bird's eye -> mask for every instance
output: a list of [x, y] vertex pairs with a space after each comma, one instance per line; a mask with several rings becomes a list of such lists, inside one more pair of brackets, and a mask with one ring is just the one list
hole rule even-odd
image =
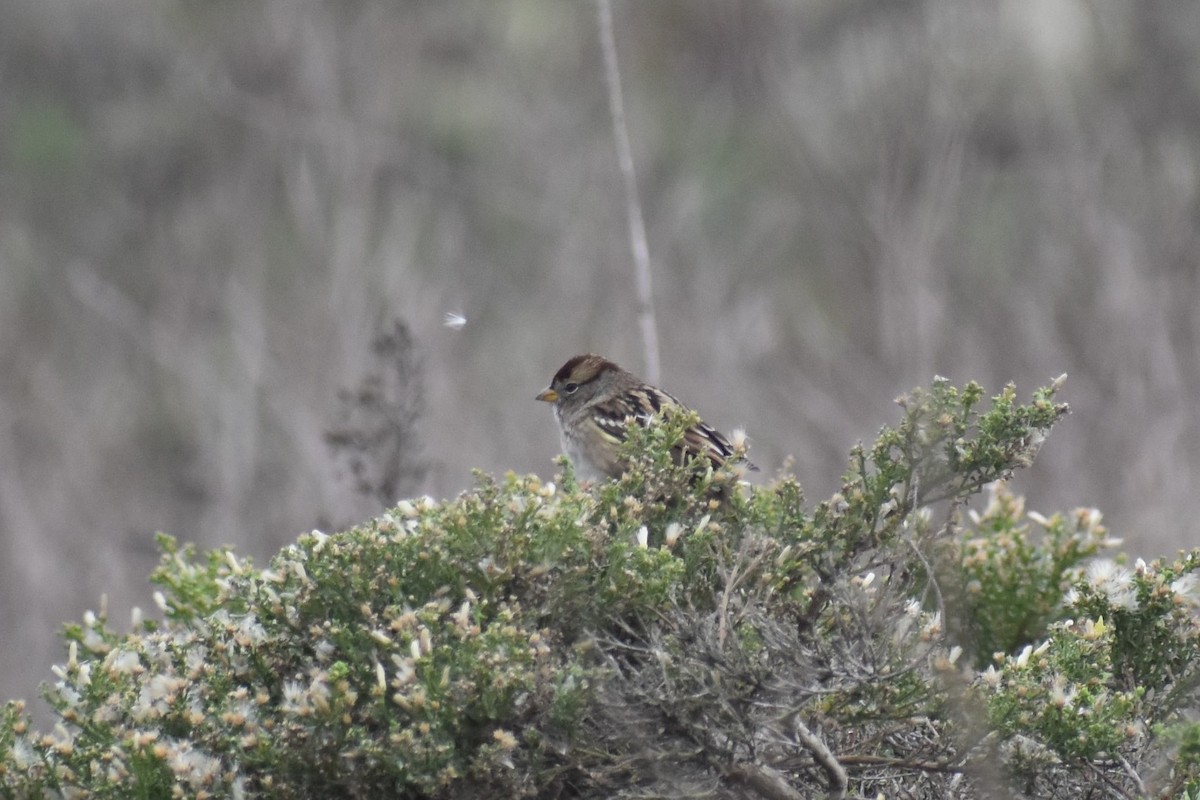
[[566, 394], [573, 394], [578, 390], [579, 386], [577, 383], [572, 382], [567, 384], [563, 387]]

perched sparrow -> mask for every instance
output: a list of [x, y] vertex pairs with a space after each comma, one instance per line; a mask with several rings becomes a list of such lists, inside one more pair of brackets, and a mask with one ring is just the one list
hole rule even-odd
[[[559, 425], [563, 452], [568, 456], [580, 478], [587, 480], [621, 476], [623, 465], [619, 451], [630, 423], [645, 425], [655, 413], [687, 408], [672, 396], [646, 383], [603, 357], [593, 354], [572, 357], [555, 374], [548, 388], [537, 395], [536, 399], [554, 404], [555, 417]], [[722, 434], [702, 421], [685, 431], [682, 451], [689, 456], [705, 456], [718, 468], [734, 455], [734, 448]], [[752, 463], [742, 460], [746, 469], [757, 470]]]

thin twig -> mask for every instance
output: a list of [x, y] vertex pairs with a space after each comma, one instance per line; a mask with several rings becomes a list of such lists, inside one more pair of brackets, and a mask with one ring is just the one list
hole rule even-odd
[[964, 771], [963, 766], [947, 762], [905, 758], [867, 755], [845, 755], [840, 757], [840, 763], [844, 765], [861, 766], [885, 766], [927, 772], [949, 773], [958, 774]]
[[908, 537], [905, 542], [924, 567], [929, 584], [933, 591], [936, 599], [937, 608], [943, 622], [947, 621], [945, 602], [935, 570], [913, 537]]
[[657, 384], [661, 378], [657, 327], [653, 299], [649, 253], [643, 217], [638, 193], [633, 159], [626, 124], [613, 26], [613, 18], [610, 0], [597, 0], [601, 44], [604, 56], [606, 80], [616, 148], [624, 186], [630, 241], [634, 260], [640, 328], [643, 340], [645, 363], [645, 376], [650, 383]]
[[718, 637], [718, 647], [723, 651], [728, 629], [728, 615], [729, 603], [733, 593], [749, 575], [753, 574], [765, 559], [767, 553], [761, 552], [755, 556], [745, 568], [739, 571], [739, 567], [746, 555], [746, 546], [738, 548], [735, 561], [730, 571], [725, 577], [725, 587], [719, 604]]
[[1146, 787], [1140, 775], [1127, 760], [1119, 752], [1114, 756], [1119, 762], [1127, 775], [1133, 782], [1139, 796], [1144, 797], [1149, 796]]
[[1096, 776], [1110, 789], [1112, 794], [1122, 800], [1133, 800], [1133, 797], [1120, 786], [1109, 776], [1104, 771], [1099, 769], [1093, 762], [1085, 762], [1085, 767]]

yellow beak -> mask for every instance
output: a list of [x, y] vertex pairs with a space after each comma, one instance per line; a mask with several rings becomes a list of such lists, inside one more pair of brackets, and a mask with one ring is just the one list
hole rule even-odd
[[535, 399], [541, 401], [551, 403], [557, 402], [558, 398], [557, 392], [550, 388], [547, 389], [538, 394]]

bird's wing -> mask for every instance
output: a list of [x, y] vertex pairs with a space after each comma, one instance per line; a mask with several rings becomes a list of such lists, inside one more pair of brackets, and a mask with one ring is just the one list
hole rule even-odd
[[[716, 467], [721, 466], [733, 453], [733, 447], [721, 433], [711, 426], [701, 420], [685, 431], [682, 449], [687, 455], [694, 457], [705, 456]], [[654, 412], [668, 415], [674, 410], [688, 410], [685, 405], [672, 396], [652, 386], [642, 385], [635, 390], [636, 395], [642, 400], [643, 409], [653, 409], [648, 413], [644, 412], [637, 418], [640, 424], [645, 425]]]
[[594, 409], [593, 417], [599, 429], [610, 439], [617, 442], [624, 442], [627, 437], [627, 421], [631, 420], [635, 423], [645, 427], [653, 414], [661, 410], [664, 401], [671, 402], [670, 397], [652, 387], [641, 385], [621, 394], [605, 407], [598, 407]]
[[[666, 416], [676, 410], [688, 411], [687, 407], [675, 398], [665, 392], [647, 384], [640, 384], [622, 394], [607, 413], [593, 415], [597, 425], [604, 434], [614, 441], [624, 442], [627, 437], [627, 419], [645, 427], [656, 413]], [[684, 432], [684, 438], [680, 450], [692, 457], [705, 456], [716, 467], [723, 465], [734, 453], [734, 448], [720, 432], [703, 421], [699, 421]], [[747, 461], [748, 469], [758, 469]]]

